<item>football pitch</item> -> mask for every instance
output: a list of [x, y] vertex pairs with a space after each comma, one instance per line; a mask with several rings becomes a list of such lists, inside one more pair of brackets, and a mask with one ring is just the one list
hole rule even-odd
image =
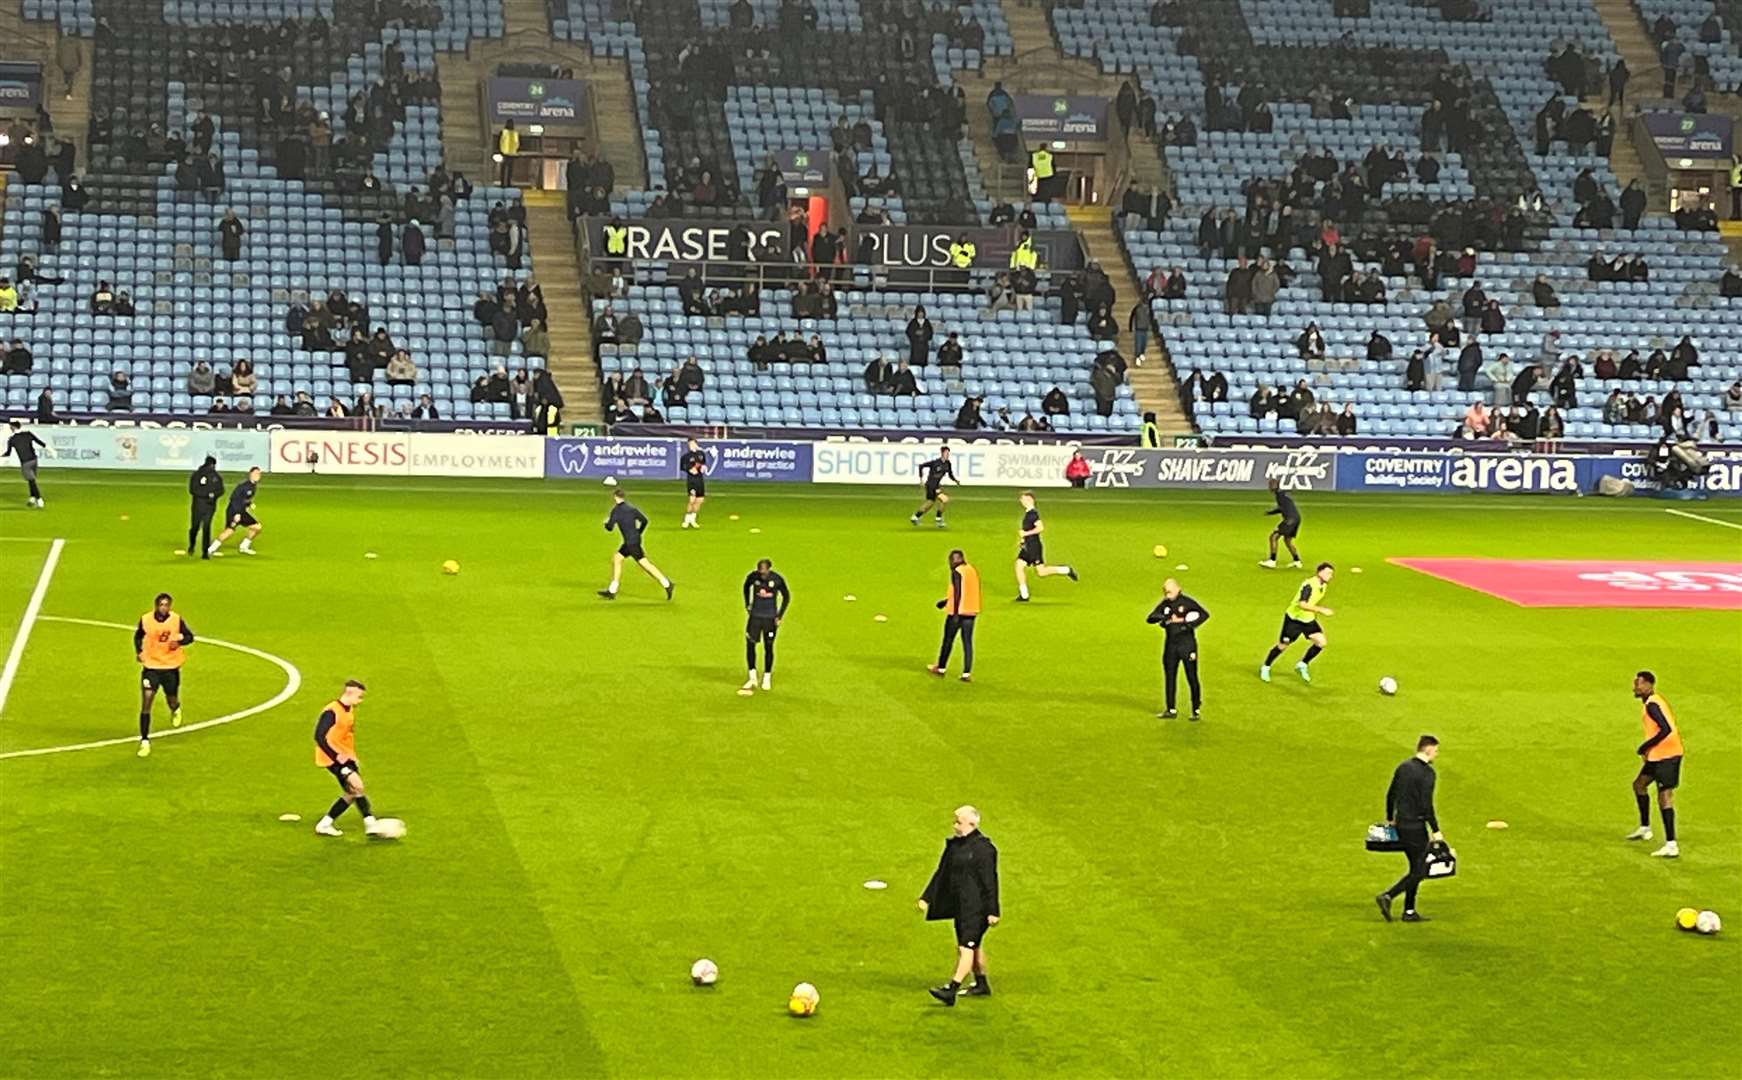
[[[918, 489], [712, 485], [699, 531], [680, 531], [681, 486], [626, 484], [652, 522], [646, 552], [677, 583], [674, 601], [631, 566], [617, 602], [599, 600], [617, 540], [601, 531], [609, 492], [593, 483], [265, 477], [257, 558], [185, 559], [185, 478], [44, 471], [47, 511], [26, 510], [14, 475], [0, 476], [0, 657], [29, 624], [0, 720], [0, 1075], [23, 1076], [1329, 1076], [1736, 1077], [1742, 1044], [1742, 609], [1606, 606], [1601, 584], [1576, 606], [1527, 606], [1390, 560], [1585, 560], [1595, 573], [1636, 563], [1742, 563], [1742, 507], [1545, 498], [1299, 494], [1307, 570], [1263, 569], [1267, 494], [1041, 490], [1047, 557], [1082, 574], [1038, 581], [1032, 604], [1014, 604], [1015, 491], [954, 491], [947, 530], [909, 525]], [[959, 803], [975, 803], [1000, 851], [1004, 920], [987, 938], [995, 995], [944, 1009], [924, 993], [949, 975], [952, 933], [914, 909]], [[1401, 874], [1404, 858], [1362, 850], [1391, 775], [1424, 731], [1442, 739], [1437, 806], [1458, 876], [1422, 887], [1422, 926], [1382, 922], [1371, 898]], [[1631, 678], [1653, 668], [1685, 736], [1678, 861], [1628, 841], [1641, 722]], [[376, 811], [408, 822], [401, 842], [366, 841], [354, 812], [336, 840], [311, 833], [337, 787], [312, 761], [313, 720], [349, 677], [368, 683], [356, 744]], [[138, 675], [129, 632], [162, 590], [195, 632], [181, 691], [190, 726], [134, 757]], [[1160, 632], [1143, 621], [1170, 575], [1203, 604], [1204, 720], [1161, 720]], [[1256, 672], [1291, 594], [1320, 558], [1335, 562], [1328, 647], [1305, 686], [1292, 671], [1298, 643], [1263, 684]], [[743, 578], [765, 556], [793, 587], [772, 692], [743, 696]], [[973, 684], [933, 678], [949, 549], [963, 547], [986, 584]], [[1715, 908], [1732, 928], [1704, 937], [1671, 926], [1680, 907]], [[816, 1016], [789, 1018], [785, 997], [802, 980], [821, 990]], [[25, 620], [55, 537], [65, 539], [34, 620]], [[687, 971], [700, 956], [719, 963], [718, 986], [693, 988]]]

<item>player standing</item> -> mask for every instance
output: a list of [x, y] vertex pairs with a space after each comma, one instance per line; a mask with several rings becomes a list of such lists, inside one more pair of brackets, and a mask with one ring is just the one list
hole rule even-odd
[[1298, 637], [1305, 637], [1312, 643], [1295, 669], [1304, 682], [1311, 682], [1308, 664], [1326, 648], [1327, 639], [1317, 617], [1334, 615], [1332, 609], [1322, 605], [1323, 597], [1334, 574], [1334, 566], [1328, 562], [1321, 562], [1317, 567], [1314, 576], [1304, 581], [1286, 609], [1277, 645], [1271, 648], [1259, 672], [1261, 680], [1269, 683], [1271, 665]]
[[136, 656], [142, 667], [139, 724], [140, 743], [138, 757], [149, 757], [152, 711], [157, 693], [161, 689], [169, 706], [171, 727], [180, 727], [183, 721], [179, 692], [186, 647], [195, 640], [194, 634], [179, 614], [172, 610], [172, 596], [165, 591], [155, 596], [153, 609], [141, 617], [135, 629], [134, 640]]
[[360, 772], [355, 750], [356, 706], [365, 698], [366, 686], [353, 678], [346, 682], [340, 696], [326, 705], [319, 716], [314, 732], [314, 762], [337, 778], [342, 793], [316, 825], [314, 831], [320, 835], [337, 837], [344, 835], [334, 822], [354, 803], [363, 815], [365, 835], [376, 835], [377, 824]]
[[922, 464], [919, 468], [924, 477], [924, 500], [921, 506], [912, 516], [910, 522], [917, 527], [924, 514], [935, 506], [936, 527], [945, 528], [944, 513], [949, 498], [939, 490], [945, 478], [961, 483], [952, 470], [949, 446], [941, 446], [938, 457]]
[[745, 692], [753, 691], [757, 685], [756, 648], [760, 641], [763, 655], [763, 672], [760, 689], [771, 690], [771, 679], [775, 658], [775, 637], [790, 603], [790, 592], [784, 578], [772, 569], [772, 562], [766, 558], [758, 561], [756, 569], [747, 576], [743, 584], [743, 595], [747, 618], [745, 633], [748, 679], [741, 689]]
[[626, 559], [634, 561], [640, 568], [662, 586], [669, 601], [673, 595], [673, 583], [646, 558], [641, 536], [649, 523], [647, 517], [632, 504], [627, 502], [625, 492], [619, 489], [613, 491], [613, 508], [604, 523], [604, 529], [608, 532], [615, 529], [619, 532], [621, 543], [613, 558], [611, 581], [607, 589], [598, 592], [599, 597], [614, 601], [619, 590], [622, 567]]
[[11, 432], [8, 437], [4, 452], [0, 454], [0, 458], [16, 454], [22, 477], [26, 483], [29, 494], [27, 505], [36, 508], [43, 508], [45, 504], [37, 481], [38, 463], [37, 447], [46, 447], [45, 443], [33, 433], [23, 430], [21, 421], [15, 419], [10, 422]]
[[1291, 496], [1282, 489], [1280, 478], [1272, 477], [1269, 482], [1269, 486], [1274, 495], [1276, 507], [1264, 512], [1268, 515], [1280, 515], [1280, 520], [1268, 538], [1269, 556], [1258, 564], [1266, 568], [1275, 568], [1278, 543], [1279, 538], [1285, 543], [1292, 557], [1291, 567], [1298, 568], [1302, 565], [1300, 554], [1295, 543], [1301, 524], [1300, 512]]
[[957, 548], [949, 553], [950, 585], [948, 595], [936, 603], [936, 607], [946, 612], [944, 635], [937, 664], [926, 667], [929, 672], [939, 677], [945, 675], [955, 640], [960, 634], [963, 650], [963, 668], [960, 681], [970, 682], [973, 663], [973, 638], [976, 621], [981, 609], [981, 590], [977, 569], [968, 563], [962, 550]]
[[249, 468], [246, 479], [230, 492], [225, 514], [225, 527], [208, 548], [208, 554], [216, 555], [223, 543], [240, 527], [247, 530], [246, 535], [239, 545], [238, 551], [246, 555], [255, 555], [252, 544], [263, 527], [251, 513], [252, 504], [262, 472], [259, 466]]
[[1019, 549], [1014, 566], [1019, 589], [1018, 601], [1027, 603], [1030, 599], [1027, 576], [1028, 567], [1034, 567], [1037, 576], [1043, 577], [1063, 574], [1073, 581], [1078, 581], [1078, 575], [1070, 565], [1045, 565], [1041, 535], [1045, 528], [1031, 491], [1023, 491], [1019, 498], [1024, 511], [1019, 530]]
[[706, 455], [700, 448], [697, 440], [693, 437], [688, 439], [686, 452], [680, 457], [679, 467], [685, 479], [688, 498], [682, 528], [700, 528], [697, 517], [706, 497], [705, 485]]
[[1656, 857], [1679, 858], [1674, 800], [1684, 753], [1683, 744], [1673, 712], [1665, 699], [1656, 691], [1654, 672], [1643, 670], [1636, 674], [1632, 693], [1643, 703], [1642, 720], [1646, 740], [1635, 751], [1644, 760], [1632, 784], [1639, 812], [1640, 826], [1627, 836], [1627, 840], [1651, 840], [1653, 835], [1650, 826], [1650, 784], [1657, 784], [1659, 806], [1665, 834], [1665, 844], [1651, 854]]
[[215, 457], [208, 455], [202, 465], [189, 476], [188, 488], [191, 499], [188, 539], [186, 550], [177, 554], [190, 554], [199, 550], [202, 559], [210, 559], [212, 537], [211, 523], [216, 511], [218, 498], [224, 494], [225, 485], [216, 468], [217, 462]]

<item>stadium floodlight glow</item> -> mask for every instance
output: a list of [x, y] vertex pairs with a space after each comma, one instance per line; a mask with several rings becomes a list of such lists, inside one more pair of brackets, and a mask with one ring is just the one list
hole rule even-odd
[[503, 156], [500, 152], [492, 154], [491, 159], [493, 163], [500, 164], [503, 160]]
[[533, 136], [542, 136], [544, 133], [544, 126], [541, 124], [532, 124], [528, 126], [528, 133]]
[[1061, 151], [1066, 149], [1067, 143], [1062, 140], [1054, 140], [1051, 144], [1052, 149]]
[[810, 190], [805, 187], [796, 187], [794, 190], [794, 194], [799, 197], [808, 197], [810, 194]]

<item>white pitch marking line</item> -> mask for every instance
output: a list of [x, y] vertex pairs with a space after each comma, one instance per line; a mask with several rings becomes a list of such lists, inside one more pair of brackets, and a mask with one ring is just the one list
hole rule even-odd
[[1735, 529], [1742, 530], [1742, 523], [1734, 522], [1710, 517], [1690, 512], [1669, 508], [1665, 508], [1666, 513], [1690, 519]]
[[[290, 699], [301, 689], [301, 673], [294, 665], [280, 657], [248, 646], [202, 636], [197, 643], [229, 649], [265, 660], [280, 668], [286, 676], [286, 683], [279, 693], [266, 702], [219, 717], [153, 733], [153, 739], [182, 735], [238, 721], [273, 709]], [[0, 760], [63, 753], [138, 743], [136, 734], [84, 743], [0, 753]], [[134, 627], [106, 621], [44, 615], [40, 620], [128, 631]]]
[[21, 663], [25, 648], [40, 610], [66, 540], [57, 538], [53, 540], [38, 579], [22, 616], [4, 665], [0, 670], [0, 712], [2, 712]]

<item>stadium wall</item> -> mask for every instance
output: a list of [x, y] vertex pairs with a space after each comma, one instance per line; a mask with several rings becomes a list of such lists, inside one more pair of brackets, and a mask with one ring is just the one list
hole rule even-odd
[[[1063, 472], [1073, 453], [1081, 452], [1090, 465], [1089, 486], [1100, 488], [1262, 490], [1274, 479], [1290, 491], [1584, 495], [1607, 479], [1627, 480], [1646, 493], [1657, 489], [1642, 455], [1339, 451], [1332, 448], [1162, 449], [983, 440], [831, 441], [704, 439], [707, 475], [715, 480], [863, 485], [916, 484], [920, 465], [948, 444], [957, 477], [964, 486], [1060, 488], [1068, 486]], [[33, 427], [45, 441], [47, 467], [191, 472], [209, 454], [227, 471], [258, 465], [277, 473], [594, 480], [677, 479], [684, 440], [670, 437], [544, 437], [520, 435], [287, 429], [68, 427]], [[1693, 494], [1742, 497], [1742, 452], [1713, 454], [1713, 468]]]

